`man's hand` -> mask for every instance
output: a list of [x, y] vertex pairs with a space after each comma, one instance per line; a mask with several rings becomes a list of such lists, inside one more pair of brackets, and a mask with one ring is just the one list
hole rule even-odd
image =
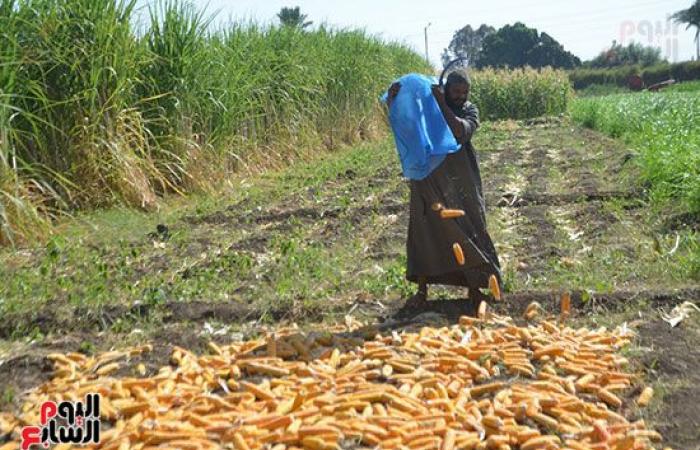
[[399, 82], [394, 82], [390, 87], [388, 91], [387, 104], [388, 107], [390, 107], [393, 101], [398, 94], [399, 91], [401, 86]]
[[432, 86], [432, 92], [434, 97], [435, 97], [439, 104], [440, 104], [444, 103], [445, 99], [445, 97], [444, 93], [442, 89], [439, 85], [435, 84], [433, 85]]

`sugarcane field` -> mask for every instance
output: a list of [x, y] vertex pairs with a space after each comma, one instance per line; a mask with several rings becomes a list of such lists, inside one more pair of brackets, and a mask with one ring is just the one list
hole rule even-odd
[[415, 450], [700, 450], [700, 0], [571, 2], [495, 0], [487, 5], [447, 0], [431, 8], [414, 0], [377, 2], [145, 0], [0, 0], [0, 450], [54, 449]]

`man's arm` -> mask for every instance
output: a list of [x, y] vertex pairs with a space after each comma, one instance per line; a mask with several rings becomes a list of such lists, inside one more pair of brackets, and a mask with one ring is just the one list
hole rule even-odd
[[478, 108], [472, 103], [467, 103], [465, 109], [466, 117], [459, 120], [463, 123], [465, 132], [462, 143], [468, 142], [471, 138], [480, 125]]
[[449, 127], [457, 141], [461, 142], [464, 135], [464, 127], [459, 118], [455, 115], [447, 104], [443, 91], [438, 85], [432, 85], [432, 92], [444, 116]]
[[432, 91], [445, 118], [456, 140], [461, 144], [468, 142], [471, 138], [473, 134], [479, 126], [478, 111], [475, 105], [468, 103], [466, 111], [466, 118], [461, 118], [455, 115], [451, 108], [448, 106], [443, 92], [438, 85], [434, 85]]

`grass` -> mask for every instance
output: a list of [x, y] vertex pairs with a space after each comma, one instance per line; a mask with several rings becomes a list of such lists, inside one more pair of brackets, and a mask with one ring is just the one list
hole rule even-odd
[[[85, 214], [58, 224], [56, 235], [47, 242], [20, 252], [0, 252], [0, 277], [8, 282], [0, 284], [0, 315], [27, 318], [50, 307], [53, 315], [71, 320], [76, 309], [83, 308], [96, 314], [140, 302], [158, 312], [167, 304], [196, 301], [251, 307], [256, 320], [272, 321], [288, 313], [304, 320], [333, 319], [343, 315], [358, 297], [368, 297], [385, 303], [409, 296], [415, 287], [405, 281], [405, 208], [388, 213], [384, 208], [407, 204], [407, 189], [402, 181], [391, 139], [319, 156], [316, 160], [252, 177], [240, 176], [230, 181], [235, 188], [219, 195], [172, 198], [159, 212], [148, 214], [122, 207]], [[542, 217], [545, 223], [534, 222], [528, 214], [538, 208], [489, 208], [489, 229], [501, 255], [508, 292], [530, 289], [579, 289], [604, 292], [653, 284], [683, 286], [692, 275], [695, 237], [691, 230], [680, 231], [678, 250], [669, 256], [676, 235], [659, 233], [657, 218], [640, 215], [638, 200], [610, 200], [599, 205], [600, 214], [612, 218], [610, 224], [596, 222], [599, 212], [584, 208], [584, 203], [551, 208]], [[474, 141], [481, 154], [484, 181], [500, 175], [498, 190], [516, 180], [519, 184], [547, 177], [546, 192], [563, 193], [576, 189], [579, 160], [600, 183], [634, 178], [630, 166], [621, 172], [611, 164], [599, 164], [598, 159], [620, 158], [625, 152], [624, 146], [572, 131], [569, 123], [545, 125], [540, 128], [514, 122], [485, 123]], [[552, 226], [552, 235], [544, 242], [575, 263], [557, 257], [537, 256], [542, 270], [527, 274], [516, 266], [527, 255], [526, 240], [540, 233], [543, 225]], [[157, 315], [123, 317], [110, 326], [116, 332], [158, 321]], [[536, 148], [544, 148], [556, 169], [532, 176], [542, 162], [526, 160]], [[167, 224], [171, 236], [165, 242], [154, 236], [157, 224]], [[39, 334], [18, 321], [16, 335]], [[586, 230], [582, 238], [570, 240], [570, 231]], [[660, 252], [653, 251], [653, 235], [660, 241]]]
[[679, 83], [672, 85], [667, 87], [662, 90], [663, 93], [676, 92], [695, 92], [700, 91], [700, 80], [696, 81], [691, 81]]
[[392, 79], [409, 71], [429, 71], [421, 57], [403, 45], [386, 42], [359, 30], [334, 30], [322, 26], [312, 31], [237, 22], [213, 30], [211, 15], [183, 0], [160, 0], [150, 5], [146, 26], [135, 29], [136, 0], [0, 0], [0, 8], [0, 140], [0, 244], [18, 244], [31, 238], [48, 236], [53, 218], [69, 211], [125, 205], [154, 210], [163, 194], [205, 192], [226, 184], [231, 173], [284, 166], [297, 157], [375, 136], [383, 119], [376, 99]]
[[700, 213], [700, 97], [688, 92], [646, 93], [616, 95], [598, 98], [577, 99], [571, 106], [571, 116], [577, 122], [585, 126], [599, 130], [613, 137], [622, 139], [639, 151], [638, 161], [643, 179], [650, 184], [652, 197], [660, 204], [667, 206], [674, 202], [682, 203], [680, 209], [695, 214]]
[[[392, 79], [409, 72], [432, 72], [421, 56], [404, 45], [384, 41], [363, 31], [320, 27], [309, 31], [287, 26], [264, 26], [251, 22], [231, 22], [218, 28], [212, 27], [213, 16], [186, 0], [160, 0], [150, 3], [144, 23], [136, 27], [137, 0], [0, 0], [0, 33], [4, 44], [0, 51], [0, 245], [20, 246], [33, 239], [44, 239], [52, 233], [55, 220], [64, 214], [122, 205], [155, 211], [167, 194], [207, 193], [228, 185], [231, 174], [285, 167], [292, 161], [380, 135], [384, 131], [378, 97]], [[572, 94], [565, 72], [546, 69], [539, 71], [527, 69], [511, 71], [481, 71], [474, 74], [474, 100], [481, 105], [483, 119], [522, 118], [563, 113]]]
[[[491, 208], [488, 213], [490, 232], [505, 266], [506, 278], [515, 291], [526, 289], [577, 289], [603, 293], [619, 290], [634, 290], [669, 284], [679, 286], [700, 278], [698, 234], [692, 227], [669, 230], [666, 222], [678, 211], [672, 210], [648, 214], [646, 199], [641, 198], [614, 198], [593, 202], [580, 202], [561, 205], [533, 205], [523, 209]], [[582, 133], [565, 122], [560, 126], [538, 129], [526, 126], [510, 129], [507, 122], [501, 122], [495, 135], [489, 131], [479, 137], [493, 150], [491, 158], [482, 158], [482, 176], [485, 181], [497, 176], [495, 189], [501, 192], [528, 192], [532, 194], [571, 194], [589, 186], [594, 192], [641, 191], [640, 169], [627, 159], [629, 148], [622, 142], [601, 137], [595, 133]], [[532, 256], [531, 237], [537, 234], [544, 248], [538, 249], [543, 255]], [[544, 159], [532, 161], [533, 153], [543, 149]], [[537, 266], [525, 270], [517, 268], [520, 263]]]
[[593, 84], [628, 86], [631, 76], [640, 76], [645, 86], [672, 79], [683, 82], [696, 80], [700, 79], [700, 61], [687, 61], [673, 64], [664, 63], [643, 67], [636, 65], [626, 65], [609, 68], [578, 68], [567, 72], [575, 89], [579, 90]]
[[[633, 92], [630, 89], [624, 86], [620, 86], [613, 84], [592, 84], [576, 91], [576, 97], [599, 97], [617, 94], [629, 94]], [[662, 93], [679, 92], [695, 92], [700, 90], [700, 81], [686, 81], [663, 88]]]
[[597, 97], [616, 94], [630, 93], [631, 92], [628, 88], [612, 84], [592, 84], [581, 89], [576, 91], [577, 97]]
[[[552, 256], [543, 255], [538, 263], [541, 270], [531, 271], [516, 270], [514, 266], [519, 261], [531, 262], [527, 252], [519, 249], [517, 232], [507, 233], [502, 230], [494, 235], [502, 254], [510, 256], [508, 278], [515, 292], [525, 289], [547, 290], [551, 289], [564, 290], [571, 289], [588, 291], [592, 293], [603, 294], [624, 290], [632, 292], [639, 289], [653, 289], [660, 286], [682, 286], [700, 278], [697, 256], [700, 252], [697, 242], [698, 234], [689, 230], [683, 230], [676, 234], [658, 234], [656, 218], [643, 218], [624, 209], [632, 205], [628, 202], [613, 200], [599, 204], [600, 211], [594, 214], [580, 206], [552, 207], [544, 218], [555, 227], [553, 236], [547, 238], [546, 246], [551, 249]], [[541, 229], [541, 224], [520, 219], [514, 228], [521, 233], [529, 236], [534, 235]], [[493, 224], [506, 223], [508, 210], [494, 211]], [[611, 224], [594, 223], [597, 214], [610, 216]], [[662, 244], [658, 251], [654, 250], [654, 235]], [[679, 247], [673, 254], [669, 254], [678, 236]], [[503, 248], [505, 243], [514, 244], [515, 249]], [[619, 208], [623, 209], [617, 217], [614, 212]]]
[[[104, 306], [142, 301], [147, 304], [158, 305], [167, 300], [205, 299], [209, 301], [235, 301], [239, 296], [235, 291], [245, 285], [255, 284], [261, 297], [288, 303], [298, 298], [318, 300], [335, 294], [350, 282], [356, 282], [374, 293], [387, 286], [387, 279], [399, 286], [398, 265], [387, 272], [370, 272], [355, 280], [349, 279], [342, 269], [362, 251], [361, 237], [342, 243], [334, 256], [328, 254], [322, 241], [311, 242], [305, 237], [308, 224], [290, 221], [291, 230], [269, 231], [269, 260], [254, 260], [245, 254], [226, 250], [231, 243], [246, 236], [245, 230], [188, 226], [181, 221], [187, 217], [206, 217], [230, 204], [245, 201], [253, 212], [285, 198], [304, 195], [310, 189], [317, 189], [321, 195], [337, 198], [350, 195], [352, 204], [372, 193], [368, 188], [357, 186], [360, 192], [348, 194], [346, 182], [336, 187], [335, 180], [349, 171], [371, 177], [395, 156], [389, 140], [379, 145], [368, 145], [321, 158], [312, 163], [298, 164], [292, 170], [275, 171], [259, 176], [253, 181], [241, 177], [240, 184], [245, 187], [223, 196], [196, 197], [187, 201], [176, 198], [156, 214], [146, 214], [123, 208], [85, 214], [76, 219], [67, 220], [57, 228], [62, 232], [49, 239], [45, 246], [36, 247], [26, 253], [5, 252], [0, 256], [2, 277], [8, 280], [0, 289], [0, 310], [4, 314], [30, 311], [50, 303], [58, 310], [87, 306], [98, 311]], [[171, 238], [159, 248], [145, 235], [159, 223], [170, 224]], [[273, 276], [259, 287], [251, 276], [261, 270]], [[346, 229], [340, 230], [347, 236], [353, 231], [349, 221]]]

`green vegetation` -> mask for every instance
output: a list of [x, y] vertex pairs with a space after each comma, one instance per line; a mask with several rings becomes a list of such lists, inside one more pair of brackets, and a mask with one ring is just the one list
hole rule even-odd
[[455, 32], [448, 46], [441, 55], [441, 61], [444, 68], [452, 60], [456, 58], [466, 58], [473, 67], [479, 67], [479, 61], [481, 54], [484, 38], [496, 31], [494, 27], [484, 24], [475, 29], [468, 24]]
[[638, 65], [644, 67], [660, 64], [664, 62], [661, 57], [661, 49], [656, 47], [649, 46], [645, 46], [639, 43], [632, 42], [626, 46], [615, 42], [610, 48], [603, 51], [592, 60], [584, 63], [584, 67], [601, 68], [610, 68], [622, 66]]
[[295, 27], [304, 29], [312, 25], [313, 21], [306, 21], [307, 15], [305, 14], [301, 14], [300, 10], [301, 9], [297, 6], [293, 8], [287, 7], [283, 7], [277, 15], [281, 25]]
[[593, 84], [575, 92], [578, 97], [593, 97], [627, 93], [633, 92], [628, 88], [611, 84]]
[[663, 89], [662, 93], [675, 92], [696, 92], [700, 91], [700, 80], [696, 81], [679, 83], [669, 86]]
[[[304, 311], [315, 311], [330, 298], [362, 290], [371, 294], [405, 291], [408, 285], [403, 274], [405, 262], [399, 259], [382, 264], [383, 268], [360, 271], [356, 265], [364, 256], [365, 243], [383, 230], [383, 217], [373, 214], [367, 215], [364, 231], [357, 234], [355, 210], [370, 194], [375, 197], [370, 206], [380, 206], [386, 188], [393, 189], [401, 184], [398, 165], [390, 184], [372, 188], [368, 181], [397, 160], [392, 140], [386, 139], [380, 144], [371, 144], [336, 153], [280, 171], [270, 171], [225, 197], [209, 196], [174, 202], [156, 213], [145, 214], [125, 208], [103, 210], [66, 221], [60, 232], [48, 240], [47, 244], [19, 254], [9, 249], [0, 254], [0, 277], [8, 283], [0, 283], [0, 316], [22, 314], [48, 306], [60, 317], [72, 318], [75, 308], [86, 308], [98, 315], [106, 308], [138, 302], [156, 309], [166, 301], [187, 301], [201, 298], [210, 302], [229, 301], [235, 303], [242, 302], [241, 294], [256, 299], [254, 313], [270, 320], [272, 313], [290, 310], [300, 298]], [[318, 235], [327, 221], [317, 220], [311, 225], [301, 217], [290, 217], [284, 229], [258, 229], [252, 215], [304, 206], [332, 209], [341, 206], [338, 242], [328, 242]], [[147, 236], [160, 223], [170, 224], [170, 237], [163, 241]], [[232, 244], [250, 241], [251, 234], [264, 233], [264, 249], [258, 249], [252, 244], [241, 244], [240, 250], [233, 249]], [[302, 200], [310, 189], [315, 189], [327, 205]], [[207, 226], [207, 218], [221, 215], [221, 224], [217, 227]], [[356, 183], [341, 179], [348, 172], [362, 175]], [[230, 204], [241, 202], [248, 205], [229, 209]], [[31, 332], [18, 323], [18, 333]]]
[[700, 97], [691, 93], [677, 92], [645, 93], [618, 95], [597, 98], [578, 99], [572, 103], [571, 114], [574, 120], [586, 126], [600, 130], [614, 137], [622, 138], [640, 151], [639, 160], [643, 178], [652, 185], [652, 196], [658, 200], [677, 200], [683, 202], [683, 207], [693, 213], [700, 213]]
[[466, 58], [471, 66], [479, 68], [491, 67], [500, 68], [513, 68], [532, 67], [536, 68], [549, 67], [570, 69], [578, 66], [582, 63], [579, 58], [564, 49], [562, 45], [551, 36], [544, 32], [540, 33], [537, 29], [531, 28], [520, 22], [516, 22], [512, 25], [506, 25], [497, 30], [489, 25], [483, 24], [475, 30], [469, 24], [455, 32], [450, 43], [441, 56], [443, 66], [456, 57]]
[[[188, 198], [169, 197], [158, 212], [144, 213], [128, 208], [105, 209], [62, 221], [48, 243], [18, 252], [4, 248], [0, 257], [0, 291], [0, 316], [17, 336], [44, 336], [63, 327], [98, 327], [115, 332], [162, 325], [160, 318], [180, 305], [199, 302], [247, 312], [226, 323], [286, 318], [304, 323], [340, 319], [356, 304], [391, 304], [409, 296], [416, 287], [405, 280], [405, 236], [408, 211], [408, 188], [402, 180], [393, 140], [387, 139], [316, 156], [311, 162], [298, 162], [282, 170], [232, 180], [236, 187], [223, 195], [199, 195]], [[677, 235], [659, 232], [666, 215], [645, 213], [642, 199], [612, 199], [601, 202], [575, 202], [556, 206], [494, 207], [502, 190], [550, 195], [581, 192], [586, 185], [604, 193], [629, 188], [638, 177], [633, 164], [616, 167], [628, 152], [627, 146], [599, 134], [586, 132], [562, 118], [536, 124], [510, 121], [488, 122], [476, 133], [475, 146], [479, 151], [487, 198], [489, 230], [499, 250], [510, 293], [531, 289], [572, 289], [603, 293], [618, 289], [683, 286], [699, 269], [697, 235], [691, 230], [680, 230], [677, 250], [669, 256]], [[432, 292], [456, 299], [465, 293], [441, 288]], [[157, 224], [168, 225], [168, 238], [157, 233]], [[46, 315], [57, 320], [33, 328]], [[654, 251], [654, 235], [660, 250]], [[141, 307], [129, 312], [138, 301]]]
[[537, 68], [550, 67], [571, 69], [582, 64], [579, 58], [564, 49], [562, 45], [551, 36], [544, 32], [540, 33], [537, 29], [531, 28], [520, 22], [510, 25], [506, 25], [497, 31], [487, 35], [483, 38], [482, 49], [478, 60], [479, 67], [495, 67], [500, 68], [507, 67], [516, 68], [528, 66]]
[[[633, 93], [629, 88], [612, 84], [593, 84], [575, 92], [578, 97], [593, 97], [617, 94], [622, 94]], [[674, 84], [663, 88], [662, 93], [676, 92], [695, 92], [700, 91], [700, 80], [696, 81], [690, 81]]]
[[564, 71], [547, 68], [539, 70], [526, 68], [510, 70], [483, 69], [471, 73], [473, 86], [470, 100], [478, 106], [482, 118], [487, 120], [508, 119], [522, 119], [543, 116], [557, 115], [565, 112], [573, 93], [568, 79]]
[[652, 65], [648, 67], [643, 67], [636, 65], [621, 66], [613, 68], [597, 69], [599, 68], [580, 68], [568, 71], [568, 75], [575, 89], [579, 90], [593, 84], [611, 84], [625, 87], [629, 85], [629, 79], [633, 76], [640, 76], [646, 86], [670, 79], [674, 79], [678, 82], [691, 81], [700, 79], [700, 61], [690, 61], [681, 63]]
[[319, 29], [304, 32], [303, 27], [262, 27], [252, 23], [233, 23], [212, 32], [211, 18], [185, 1], [162, 0], [150, 8], [150, 22], [144, 30], [134, 30], [136, 0], [0, 0], [0, 179], [0, 243], [13, 243], [49, 233], [51, 218], [68, 210], [122, 204], [152, 208], [163, 193], [200, 191], [223, 186], [230, 173], [245, 167], [252, 169], [286, 164], [292, 158], [319, 148], [330, 148], [374, 134], [381, 119], [376, 98], [392, 78], [407, 72], [428, 70], [421, 57], [402, 45], [386, 43], [361, 31]]

